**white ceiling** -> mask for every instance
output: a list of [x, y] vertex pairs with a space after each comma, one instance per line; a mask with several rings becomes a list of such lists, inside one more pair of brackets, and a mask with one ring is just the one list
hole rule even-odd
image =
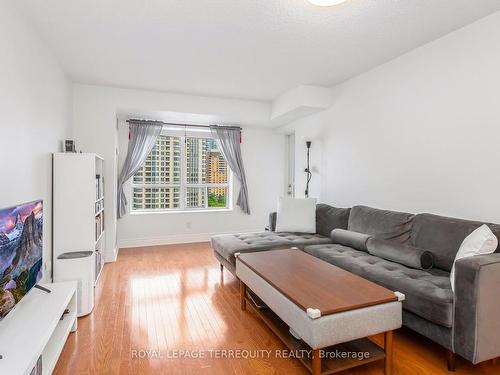
[[335, 7], [316, 7], [303, 0], [33, 0], [16, 0], [23, 12], [50, 46], [73, 81], [133, 88], [139, 88], [227, 97], [270, 100], [285, 91], [300, 84], [331, 86], [369, 69], [500, 9], [500, 0], [352, 0]]

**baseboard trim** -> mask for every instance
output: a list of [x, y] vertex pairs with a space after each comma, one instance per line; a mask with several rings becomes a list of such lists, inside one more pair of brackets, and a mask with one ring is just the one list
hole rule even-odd
[[187, 243], [204, 242], [208, 242], [212, 236], [216, 235], [227, 234], [236, 234], [256, 232], [260, 230], [247, 230], [243, 231], [235, 231], [227, 232], [207, 233], [187, 234], [173, 235], [169, 235], [160, 237], [150, 238], [124, 239], [118, 241], [118, 248], [130, 248], [137, 247], [154, 246], [176, 244]]
[[114, 247], [116, 248], [112, 249], [112, 254], [110, 254], [107, 252], [105, 252], [103, 257], [105, 263], [116, 262], [117, 260], [119, 248]]

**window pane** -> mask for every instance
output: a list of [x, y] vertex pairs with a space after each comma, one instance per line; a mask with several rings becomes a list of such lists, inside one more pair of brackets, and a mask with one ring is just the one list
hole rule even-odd
[[180, 206], [180, 188], [177, 187], [173, 188], [147, 188], [133, 187], [133, 203], [132, 208], [133, 210], [152, 209], [178, 209]]
[[208, 207], [217, 207], [226, 208], [227, 206], [227, 188], [225, 187], [218, 187], [214, 188], [208, 188]]
[[186, 208], [205, 208], [206, 190], [206, 188], [191, 187], [187, 187], [186, 190]]
[[227, 178], [228, 172], [227, 163], [218, 148], [217, 143], [214, 139], [204, 138], [200, 138], [186, 137], [186, 173], [187, 171], [186, 181], [188, 184], [223, 183], [227, 183]]
[[[132, 204], [132, 210], [177, 209], [185, 209], [226, 208], [228, 204], [228, 168], [227, 163], [220, 151], [215, 140], [210, 138], [180, 137], [161, 135], [158, 139], [152, 151], [140, 169], [133, 177]], [[208, 187], [209, 184], [222, 185]], [[180, 142], [185, 142], [185, 146]], [[148, 186], [153, 184], [158, 186]]]
[[180, 144], [180, 138], [171, 136], [159, 136], [155, 146], [146, 160], [144, 164], [134, 176], [133, 181], [134, 184], [180, 184], [180, 177], [181, 173], [180, 164], [181, 155]]

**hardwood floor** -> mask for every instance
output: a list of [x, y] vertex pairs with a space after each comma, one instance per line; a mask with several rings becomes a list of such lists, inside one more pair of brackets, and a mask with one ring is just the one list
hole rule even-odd
[[[56, 368], [54, 374], [252, 374], [308, 374], [298, 360], [276, 357], [276, 353], [285, 348], [280, 341], [250, 309], [240, 311], [239, 282], [226, 270], [222, 275], [208, 243], [196, 243], [120, 250], [118, 261], [105, 266], [96, 297], [96, 305], [92, 314], [78, 320], [78, 331], [70, 335]], [[409, 330], [403, 329], [394, 333], [394, 374], [409, 375], [432, 375], [447, 374], [444, 349]], [[491, 361], [474, 367], [459, 357], [455, 374], [500, 374], [500, 363], [495, 365]], [[344, 373], [362, 375], [383, 374], [385, 364], [378, 362]], [[219, 358], [226, 353], [256, 355], [261, 350], [261, 358]], [[378, 336], [373, 339], [381, 344], [384, 336]], [[198, 354], [201, 358], [187, 358]]]

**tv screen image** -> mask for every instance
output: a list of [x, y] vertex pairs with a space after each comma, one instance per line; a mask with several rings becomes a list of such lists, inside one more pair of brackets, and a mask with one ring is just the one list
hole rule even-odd
[[43, 229], [43, 201], [39, 200], [0, 210], [0, 321], [11, 310], [42, 277]]

